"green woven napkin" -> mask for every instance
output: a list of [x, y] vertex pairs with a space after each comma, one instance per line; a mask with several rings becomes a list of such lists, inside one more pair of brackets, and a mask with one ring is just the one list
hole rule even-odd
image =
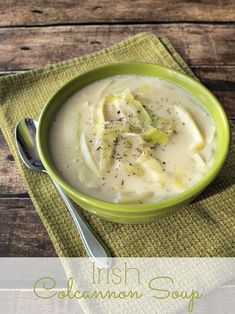
[[[30, 196], [46, 228], [59, 256], [85, 256], [86, 254], [81, 241], [68, 212], [63, 202], [57, 193], [49, 177], [43, 174], [33, 173], [26, 169], [19, 159], [14, 142], [14, 128], [18, 120], [23, 117], [31, 117], [37, 119], [46, 101], [58, 88], [73, 77], [86, 71], [105, 64], [129, 61], [144, 62], [160, 64], [174, 68], [193, 76], [191, 71], [166, 38], [156, 38], [153, 34], [143, 33], [137, 35], [109, 48], [105, 49], [93, 54], [36, 70], [21, 74], [7, 76], [0, 79], [0, 122], [5, 137], [24, 178]], [[100, 236], [110, 249], [114, 257], [115, 256], [235, 256], [235, 209], [234, 202], [235, 198], [234, 153], [235, 144], [233, 143], [231, 149], [231, 153], [223, 169], [217, 178], [195, 202], [154, 223], [143, 225], [124, 225], [108, 222], [84, 211], [84, 215], [90, 225]]]

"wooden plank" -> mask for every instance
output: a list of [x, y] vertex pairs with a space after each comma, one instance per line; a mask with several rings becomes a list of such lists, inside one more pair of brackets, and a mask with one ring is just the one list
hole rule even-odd
[[235, 66], [221, 67], [205, 66], [207, 67], [192, 67], [193, 71], [203, 84], [213, 92], [220, 101], [226, 110], [227, 114], [230, 119], [235, 119]]
[[76, 23], [85, 23], [110, 22], [114, 23], [148, 21], [154, 22], [187, 21], [218, 21], [222, 22], [235, 20], [235, 4], [234, 0], [200, 1], [174, 0], [163, 1], [161, 0], [138, 0], [132, 1], [120, 0], [115, 2], [115, 6], [111, 1], [105, 0], [98, 1], [94, 0], [79, 1], [75, 0], [61, 0], [57, 1], [43, 0], [39, 1], [31, 0], [23, 0], [19, 1], [15, 0], [0, 0], [0, 25], [34, 25]]
[[12, 155], [6, 142], [1, 131], [0, 132], [0, 186], [0, 197], [11, 195], [17, 195], [20, 197], [25, 197], [27, 192], [24, 184], [14, 160], [13, 155]]
[[168, 36], [177, 50], [183, 57], [189, 65], [235, 65], [234, 50], [235, 52], [235, 27], [232, 25], [220, 25], [182, 24], [178, 25], [172, 24], [166, 24], [162, 25], [150, 25], [88, 26], [69, 26], [38, 28], [24, 28], [16, 29], [12, 28], [0, 29], [0, 71], [20, 70], [36, 68], [46, 64], [55, 63], [67, 59], [93, 52], [116, 43], [130, 36], [140, 32], [152, 32], [158, 36]]
[[0, 256], [18, 256], [16, 257], [25, 256], [38, 256], [42, 257], [49, 256], [56, 256], [55, 250], [43, 225], [30, 199], [1, 199], [0, 204]]

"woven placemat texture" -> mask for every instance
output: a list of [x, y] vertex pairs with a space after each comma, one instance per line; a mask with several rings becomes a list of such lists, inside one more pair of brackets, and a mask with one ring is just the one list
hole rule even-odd
[[[39, 215], [46, 228], [59, 256], [87, 256], [82, 243], [66, 208], [48, 176], [38, 173], [33, 173], [24, 167], [18, 156], [14, 140], [14, 128], [19, 118], [30, 117], [37, 119], [45, 103], [59, 87], [77, 75], [89, 70], [106, 64], [131, 61], [152, 63], [165, 65], [194, 76], [189, 68], [166, 38], [158, 38], [148, 33], [141, 33], [118, 44], [95, 53], [54, 65], [20, 74], [12, 75], [0, 78], [0, 123], [5, 137], [20, 170], [30, 196]], [[114, 256], [129, 256], [133, 257], [146, 256], [235, 256], [235, 166], [234, 156], [235, 144], [234, 141], [231, 146], [231, 151], [223, 169], [215, 181], [191, 204], [154, 223], [143, 225], [122, 225], [109, 222], [83, 211], [85, 217], [90, 225], [100, 236], [110, 249]]]

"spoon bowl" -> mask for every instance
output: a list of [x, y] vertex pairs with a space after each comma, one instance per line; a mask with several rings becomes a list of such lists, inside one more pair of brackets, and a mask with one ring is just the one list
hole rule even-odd
[[41, 171], [46, 172], [46, 171], [40, 159], [37, 148], [36, 143], [36, 134], [38, 123], [37, 121], [30, 119], [26, 118], [19, 121], [16, 126], [15, 131], [16, 144], [22, 160], [27, 167], [31, 170], [36, 171]]

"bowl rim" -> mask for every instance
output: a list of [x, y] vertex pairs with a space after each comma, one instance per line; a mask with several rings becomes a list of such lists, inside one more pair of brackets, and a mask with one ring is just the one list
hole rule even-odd
[[[164, 66], [155, 64], [139, 62], [125, 62], [105, 65], [85, 72], [75, 77], [64, 84], [49, 98], [41, 112], [39, 119], [36, 142], [40, 158], [47, 172], [71, 197], [75, 199], [79, 198], [80, 200], [88, 205], [98, 207], [108, 211], [137, 213], [144, 212], [155, 211], [170, 207], [179, 205], [196, 196], [212, 182], [222, 167], [229, 152], [230, 138], [230, 129], [229, 122], [223, 107], [215, 96], [203, 84], [189, 76], [177, 70]], [[114, 203], [95, 198], [84, 193], [78, 190], [68, 183], [58, 172], [53, 170], [53, 166], [47, 159], [42, 147], [43, 138], [41, 135], [41, 126], [48, 109], [56, 98], [70, 86], [74, 84], [78, 79], [82, 79], [93, 74], [98, 71], [104, 70], [114, 70], [121, 66], [141, 66], [154, 68], [155, 70], [166, 71], [180, 78], [189, 82], [194, 85], [206, 94], [213, 102], [220, 116], [223, 127], [225, 132], [225, 136], [223, 144], [224, 148], [223, 152], [219, 157], [217, 164], [213, 163], [203, 177], [187, 190], [174, 196], [164, 199], [148, 203], [138, 204], [118, 203]], [[180, 85], [173, 81], [163, 78], [184, 89], [194, 97], [197, 99], [186, 87]], [[118, 74], [108, 75], [102, 78], [123, 74]], [[205, 107], [203, 103], [198, 100], [204, 108]], [[88, 84], [90, 84], [98, 80], [96, 79]], [[132, 74], [134, 73], [128, 72], [126, 74]], [[147, 76], [151, 74], [143, 74]], [[71, 94], [67, 99], [73, 95]], [[80, 87], [76, 90], [79, 91]]]

